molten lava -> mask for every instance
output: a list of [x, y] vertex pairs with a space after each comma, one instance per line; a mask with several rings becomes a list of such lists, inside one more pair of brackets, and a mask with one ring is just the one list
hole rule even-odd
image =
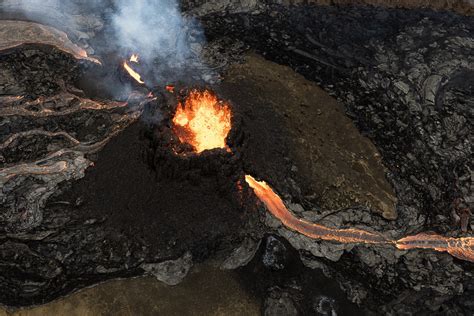
[[174, 90], [176, 88], [172, 85], [166, 85], [165, 88], [168, 92], [173, 93], [174, 93]]
[[401, 239], [396, 242], [396, 248], [404, 250], [419, 248], [422, 249], [433, 249], [440, 252], [447, 252], [453, 256], [463, 260], [474, 262], [474, 237], [464, 237], [458, 238], [446, 237], [434, 234], [421, 233], [414, 236], [409, 236]]
[[180, 141], [191, 145], [196, 153], [200, 153], [206, 150], [218, 148], [227, 148], [226, 141], [227, 136], [231, 128], [231, 111], [228, 104], [219, 100], [215, 94], [208, 90], [204, 91], [193, 90], [189, 94], [184, 103], [179, 104], [173, 119], [174, 130]]
[[130, 60], [130, 62], [138, 63], [139, 61], [139, 55], [137, 54], [132, 54], [129, 60]]
[[[125, 61], [123, 63], [124, 70], [125, 69], [131, 77], [135, 79], [138, 83], [143, 84], [145, 83], [142, 79], [140, 74], [133, 69], [128, 63], [129, 62]], [[134, 54], [129, 58], [130, 62], [138, 63], [139, 57], [139, 55], [138, 54]]]
[[253, 190], [259, 199], [266, 205], [267, 209], [287, 227], [302, 234], [311, 238], [335, 241], [343, 243], [360, 243], [381, 244], [390, 243], [390, 240], [380, 234], [357, 229], [336, 229], [330, 228], [303, 220], [296, 217], [288, 210], [281, 199], [271, 188], [268, 184], [263, 181], [257, 181], [251, 175], [246, 175], [246, 181]]
[[272, 189], [268, 184], [263, 181], [257, 181], [251, 175], [246, 175], [245, 178], [247, 183], [254, 191], [257, 197], [264, 203], [268, 210], [288, 228], [314, 239], [320, 239], [348, 243], [381, 244], [394, 244], [398, 249], [405, 250], [418, 248], [425, 249], [430, 249], [442, 252], [447, 252], [453, 256], [463, 260], [474, 262], [474, 237], [455, 238], [423, 233], [414, 236], [410, 236], [397, 240], [392, 240], [387, 238], [381, 234], [358, 229], [338, 229], [330, 228], [303, 220], [296, 217], [288, 210], [281, 199]]

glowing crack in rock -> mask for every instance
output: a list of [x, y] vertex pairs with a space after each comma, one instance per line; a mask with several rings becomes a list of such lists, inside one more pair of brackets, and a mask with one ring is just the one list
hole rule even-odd
[[459, 238], [447, 237], [434, 234], [421, 233], [417, 235], [405, 237], [398, 240], [389, 239], [381, 234], [358, 229], [340, 229], [330, 228], [295, 217], [286, 207], [282, 200], [265, 181], [258, 181], [250, 175], [246, 175], [245, 178], [247, 183], [254, 191], [256, 195], [265, 205], [269, 212], [281, 221], [284, 226], [299, 233], [311, 238], [338, 242], [343, 243], [380, 244], [393, 244], [399, 249], [403, 250], [418, 249], [429, 249], [441, 252], [447, 252], [458, 259], [474, 262], [474, 237], [463, 237]]
[[130, 60], [130, 62], [138, 63], [139, 61], [139, 55], [137, 54], [132, 54], [129, 60]]

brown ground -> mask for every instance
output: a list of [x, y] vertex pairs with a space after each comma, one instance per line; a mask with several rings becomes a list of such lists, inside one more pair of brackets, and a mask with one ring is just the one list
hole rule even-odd
[[171, 316], [192, 315], [236, 315], [260, 315], [258, 302], [251, 297], [242, 289], [233, 272], [224, 271], [208, 266], [194, 267], [194, 270], [180, 285], [174, 287], [165, 285], [150, 277], [111, 281], [92, 288], [83, 290], [68, 297], [39, 307], [12, 312], [0, 309], [0, 316], [29, 316], [52, 315], [87, 316], [108, 315], [124, 316], [141, 315], [167, 315]]
[[147, 129], [142, 123], [136, 123], [111, 140], [99, 154], [98, 160], [92, 168], [88, 169], [84, 178], [73, 184], [72, 189], [59, 198], [60, 200], [75, 201], [81, 198], [84, 202], [79, 212], [83, 218], [107, 218], [104, 229], [126, 234], [132, 240], [144, 240], [152, 249], [163, 257], [179, 256], [190, 249], [197, 260], [222, 243], [228, 237], [238, 233], [242, 227], [244, 214], [239, 206], [239, 202], [232, 196], [218, 190], [223, 187], [214, 177], [198, 177], [196, 181], [168, 178], [155, 175], [146, 159], [146, 151], [149, 146], [148, 141], [143, 134]]
[[344, 113], [344, 107], [316, 85], [286, 67], [275, 64], [255, 55], [250, 55], [245, 64], [233, 66], [227, 74], [222, 89], [222, 94], [230, 100], [234, 100], [235, 110], [244, 117], [244, 127], [249, 136], [247, 146], [244, 152], [244, 161], [248, 163], [248, 168], [259, 176], [267, 178], [278, 188], [279, 183], [285, 182], [290, 174], [299, 180], [305, 197], [328, 209], [335, 209], [359, 205], [367, 205], [388, 219], [394, 219], [397, 215], [395, 207], [396, 200], [395, 195], [385, 178], [385, 169], [382, 165], [379, 152], [369, 140], [361, 135], [352, 122]]

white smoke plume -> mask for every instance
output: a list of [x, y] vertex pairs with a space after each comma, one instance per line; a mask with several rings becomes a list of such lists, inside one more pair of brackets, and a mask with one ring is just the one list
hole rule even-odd
[[[192, 18], [184, 17], [178, 4], [178, 0], [3, 0], [0, 4], [0, 9], [12, 12], [17, 11], [22, 13], [27, 19], [56, 27], [77, 38], [88, 40], [87, 28], [94, 24], [100, 24], [101, 19], [87, 18], [89, 17], [104, 15], [106, 26], [112, 28], [107, 30], [107, 34], [113, 34], [98, 45], [103, 47], [93, 47], [97, 53], [105, 47], [112, 48], [125, 58], [128, 54], [139, 53], [142, 61], [156, 70], [158, 82], [163, 76], [157, 74], [167, 72], [166, 76], [170, 79], [175, 79], [179, 76], [183, 77], [185, 65], [190, 61], [195, 66], [199, 64], [199, 52], [204, 38], [200, 27]], [[103, 25], [96, 25], [96, 29], [101, 29]]]
[[170, 60], [178, 65], [182, 64], [185, 60], [191, 56], [189, 37], [189, 32], [197, 27], [191, 19], [184, 18], [181, 13], [178, 5], [175, 0], [117, 0], [116, 3], [118, 10], [113, 19], [113, 25], [116, 31], [117, 39], [121, 46], [126, 49], [136, 50], [146, 59], [159, 58], [162, 62]]

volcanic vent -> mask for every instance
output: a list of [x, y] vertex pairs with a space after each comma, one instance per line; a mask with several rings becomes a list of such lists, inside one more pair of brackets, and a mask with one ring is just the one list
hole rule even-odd
[[231, 111], [229, 105], [222, 101], [219, 101], [216, 95], [212, 92], [208, 90], [200, 91], [195, 89], [189, 92], [184, 101], [179, 103], [172, 121], [173, 123], [173, 130], [181, 142], [190, 145], [196, 153], [200, 153], [205, 150], [209, 150], [217, 148], [228, 149], [226, 142], [227, 137], [231, 129]]
[[[466, 54], [472, 35], [469, 20], [457, 16], [443, 22], [444, 14], [366, 8], [292, 7], [264, 4], [258, 10], [210, 13], [208, 4], [198, 8], [186, 2], [187, 15], [172, 1], [155, 11], [154, 1], [117, 1], [109, 8], [105, 1], [89, 1], [101, 7], [88, 16], [86, 7], [56, 3], [64, 12], [51, 9], [40, 17], [53, 16], [47, 26], [33, 22], [11, 20], [0, 22], [0, 233], [0, 303], [14, 306], [37, 304], [104, 280], [148, 274], [172, 286], [181, 282], [194, 264], [218, 263], [221, 268], [237, 270], [233, 275], [269, 315], [284, 309], [289, 314], [334, 314], [338, 309], [353, 315], [361, 308], [374, 312], [413, 313], [423, 310], [456, 311], [470, 308], [474, 240], [470, 223], [470, 193], [469, 136], [472, 126], [467, 116], [473, 57]], [[203, 41], [204, 35], [191, 15], [198, 15], [209, 41]], [[8, 1], [0, 5], [10, 11], [19, 5]]]

